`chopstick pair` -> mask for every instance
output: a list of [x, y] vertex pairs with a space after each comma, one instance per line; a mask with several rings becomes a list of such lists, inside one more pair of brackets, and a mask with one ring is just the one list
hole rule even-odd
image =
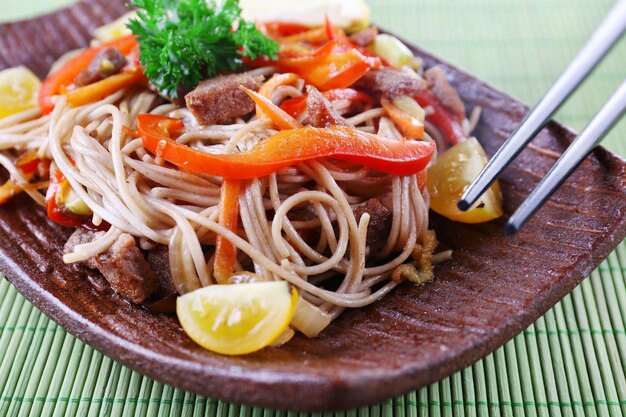
[[[555, 83], [538, 103], [528, 114], [465, 192], [458, 204], [459, 209], [465, 211], [471, 207], [543, 127], [559, 107], [591, 72], [626, 31], [626, 0], [619, 0], [574, 59]], [[603, 107], [581, 132], [537, 186], [509, 219], [505, 229], [509, 233], [516, 233], [526, 222], [549, 198], [611, 129], [616, 122], [621, 118], [626, 110], [626, 78]]]

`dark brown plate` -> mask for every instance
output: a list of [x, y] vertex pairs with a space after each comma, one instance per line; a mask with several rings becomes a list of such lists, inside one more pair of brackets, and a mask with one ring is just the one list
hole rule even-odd
[[[249, 356], [225, 357], [201, 349], [187, 338], [173, 316], [151, 314], [114, 296], [98, 276], [75, 266], [63, 265], [60, 250], [69, 232], [47, 221], [43, 212], [23, 197], [0, 209], [0, 269], [26, 298], [74, 335], [109, 356], [145, 374], [175, 386], [220, 399], [275, 408], [302, 410], [339, 410], [373, 403], [428, 384], [459, 370], [491, 352], [529, 325], [571, 290], [600, 263], [626, 235], [626, 211], [625, 161], [599, 147], [544, 208], [515, 236], [503, 235], [504, 220], [477, 226], [460, 225], [433, 215], [432, 223], [443, 243], [454, 249], [454, 259], [436, 268], [436, 281], [422, 288], [405, 284], [371, 307], [346, 312], [314, 341], [298, 336], [282, 348], [269, 348]], [[89, 0], [64, 11], [22, 23], [0, 26], [0, 68], [24, 63], [42, 76], [54, 59], [67, 50], [86, 45], [92, 29], [124, 12], [123, 0]], [[493, 154], [528, 109], [523, 104], [458, 69], [442, 63], [466, 103], [483, 107], [484, 112], [476, 133], [489, 153]], [[575, 135], [559, 123], [550, 123], [507, 171], [501, 181], [508, 214], [536, 184]], [[442, 61], [417, 48], [413, 48], [429, 66]]]

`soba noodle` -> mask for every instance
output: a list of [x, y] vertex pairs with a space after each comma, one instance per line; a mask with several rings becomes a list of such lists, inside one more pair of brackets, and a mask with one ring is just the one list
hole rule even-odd
[[[158, 244], [167, 246], [173, 284], [180, 295], [215, 282], [212, 273], [212, 259], [207, 259], [205, 246], [215, 244], [216, 235], [222, 235], [238, 248], [237, 270], [253, 272], [256, 280], [285, 280], [298, 288], [303, 298], [309, 302], [304, 308], [313, 308], [329, 322], [345, 309], [368, 305], [392, 290], [399, 283], [390, 279], [395, 269], [412, 260], [412, 254], [428, 232], [428, 194], [420, 190], [416, 176], [395, 177], [360, 167], [346, 169], [329, 160], [310, 161], [263, 177], [245, 181], [239, 196], [240, 229], [236, 234], [218, 223], [221, 179], [173, 167], [147, 151], [139, 139], [130, 134], [140, 113], [151, 113], [184, 119], [187, 130], [177, 141], [209, 153], [235, 153], [248, 149], [274, 133], [268, 120], [254, 118], [229, 125], [198, 126], [188, 110], [171, 104], [163, 104], [159, 97], [144, 88], [117, 92], [96, 103], [70, 108], [63, 97], [59, 97], [52, 114], [44, 117], [35, 109], [0, 120], [0, 162], [19, 185], [27, 183], [13, 164], [16, 153], [33, 148], [52, 160], [77, 194], [91, 210], [93, 225], [108, 223], [111, 227], [94, 241], [77, 246], [63, 257], [66, 263], [80, 262], [107, 251], [123, 232], [138, 238], [142, 248], [149, 249]], [[372, 197], [380, 198], [391, 212], [391, 230], [381, 249], [373, 252], [366, 243], [370, 215], [366, 213], [357, 218], [353, 208]], [[376, 133], [391, 138], [402, 139], [382, 108], [373, 108], [347, 118], [349, 123], [362, 130]], [[282, 86], [274, 92], [272, 99], [277, 103], [303, 94], [304, 82], [292, 86]], [[44, 195], [28, 186], [25, 191], [39, 204], [44, 204]], [[336, 101], [336, 110], [347, 113], [350, 102]], [[438, 141], [441, 135], [430, 125], [427, 134]], [[303, 237], [306, 230], [316, 232], [314, 243]], [[258, 74], [270, 76], [274, 68], [263, 68]], [[444, 252], [432, 259], [439, 261], [450, 255]], [[247, 279], [237, 275], [232, 281]], [[335, 284], [325, 285], [333, 277]], [[306, 121], [306, 111], [299, 119]]]

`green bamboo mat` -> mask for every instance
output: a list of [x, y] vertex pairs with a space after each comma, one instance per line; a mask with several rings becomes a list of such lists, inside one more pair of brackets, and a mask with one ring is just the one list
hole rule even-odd
[[[622, 245], [571, 294], [512, 341], [483, 360], [433, 385], [374, 406], [339, 414], [347, 417], [488, 416], [626, 416], [626, 245]], [[44, 316], [21, 297], [3, 278], [0, 282], [0, 416], [206, 416], [289, 417], [295, 414], [235, 405], [204, 398], [158, 383], [116, 363], [80, 342]], [[398, 33], [529, 103], [535, 103], [572, 57], [611, 6], [611, 0], [371, 0], [374, 21]], [[626, 43], [624, 39], [556, 117], [576, 129], [581, 129], [626, 75]], [[48, 10], [72, 0], [0, 0], [0, 21], [27, 16], [35, 10]], [[626, 156], [626, 122], [622, 121], [605, 141], [606, 147]]]

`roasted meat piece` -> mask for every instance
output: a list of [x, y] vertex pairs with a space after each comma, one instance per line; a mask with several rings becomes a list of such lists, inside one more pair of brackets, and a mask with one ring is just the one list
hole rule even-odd
[[223, 75], [202, 81], [195, 89], [185, 95], [185, 103], [200, 124], [205, 125], [220, 124], [229, 122], [234, 118], [243, 116], [253, 111], [255, 107], [253, 100], [239, 87], [243, 86], [256, 92], [264, 81], [262, 76], [252, 76], [247, 73]]

